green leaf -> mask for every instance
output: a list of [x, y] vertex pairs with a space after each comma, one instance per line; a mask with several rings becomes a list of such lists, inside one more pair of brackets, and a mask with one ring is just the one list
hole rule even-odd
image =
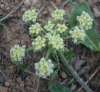
[[71, 49], [65, 53], [66, 57], [67, 60], [71, 61], [72, 57], [73, 59], [74, 54], [72, 50]]
[[88, 13], [89, 13], [89, 14], [93, 19], [93, 15], [92, 12], [91, 12], [89, 7], [88, 6], [85, 2], [81, 2], [81, 3], [77, 5], [75, 9], [71, 12], [70, 20], [69, 21], [70, 27], [73, 27], [77, 25], [77, 21], [76, 18], [79, 14], [80, 16], [83, 11], [84, 11]]
[[56, 78], [55, 77], [58, 73], [58, 69], [56, 70], [50, 75], [50, 79]]
[[22, 64], [21, 66], [21, 70], [25, 71], [23, 72], [28, 72], [28, 68], [27, 67], [28, 65], [26, 64]]
[[69, 92], [69, 91], [66, 87], [61, 85], [57, 85], [57, 86], [51, 83], [50, 83], [49, 87], [50, 87], [51, 92]]
[[[91, 29], [86, 31], [85, 30], [86, 36], [86, 37], [84, 41], [82, 42], [81, 43], [85, 45], [87, 47], [93, 51], [99, 52], [100, 50], [100, 44], [99, 46], [100, 42], [100, 38], [96, 29], [95, 23], [93, 23], [93, 25]], [[76, 6], [76, 7], [72, 12], [70, 18], [70, 23], [69, 21], [70, 27], [74, 27], [77, 26], [77, 22], [76, 18], [79, 14], [80, 16], [83, 11], [87, 12], [93, 19], [93, 15], [90, 9], [86, 3], [85, 2], [81, 2], [80, 4]]]

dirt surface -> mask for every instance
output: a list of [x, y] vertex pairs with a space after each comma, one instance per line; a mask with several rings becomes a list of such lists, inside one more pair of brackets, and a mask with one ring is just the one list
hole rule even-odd
[[[51, 19], [50, 15], [52, 11], [56, 8], [63, 8], [67, 13], [67, 20], [69, 19], [71, 11], [76, 6], [69, 2], [65, 4], [64, 2], [67, 0], [25, 0], [25, 1], [18, 10], [13, 13], [10, 17], [5, 20], [4, 23], [6, 25], [7, 29], [3, 28], [5, 27], [0, 26], [0, 92], [50, 92], [50, 91], [47, 85], [48, 81], [43, 79], [39, 79], [36, 75], [29, 73], [24, 73], [24, 72], [20, 70], [20, 68], [15, 65], [11, 60], [9, 56], [9, 52], [11, 48], [12, 47], [16, 44], [24, 45], [27, 47], [31, 47], [31, 42], [30, 37], [28, 33], [28, 26], [26, 26], [22, 23], [21, 18], [23, 14], [26, 10], [32, 9], [36, 9], [37, 12], [39, 12], [39, 16], [38, 21], [39, 22], [43, 25], [44, 25], [47, 19]], [[75, 54], [75, 56], [73, 59], [73, 61], [77, 61], [77, 63], [75, 63], [75, 68], [77, 71], [77, 72], [81, 74], [82, 73], [81, 77], [82, 77], [84, 81], [88, 81], [90, 79], [89, 83], [87, 84], [96, 92], [100, 92], [100, 69], [98, 68], [100, 64], [100, 53], [94, 53], [82, 45], [79, 45], [77, 46], [71, 42], [70, 43], [70, 39], [68, 42], [68, 47], [72, 48]], [[98, 29], [98, 33], [100, 33], [100, 0], [74, 0], [74, 2], [78, 4], [78, 3], [82, 1], [86, 1], [89, 5], [95, 17], [95, 21], [97, 29]], [[21, 0], [0, 0], [0, 17], [1, 19], [4, 15], [5, 16], [14, 9], [21, 3]], [[26, 55], [24, 60], [27, 64], [28, 62], [28, 69], [34, 73], [35, 71], [34, 67], [34, 63], [39, 61], [43, 54], [42, 52], [36, 53], [30, 52], [27, 54]], [[59, 71], [59, 74], [55, 80], [56, 81], [60, 83], [68, 83], [72, 78], [66, 69], [66, 73], [65, 71]], [[75, 82], [76, 83], [71, 83], [68, 85], [67, 86], [70, 90], [70, 92], [78, 92], [80, 85]], [[89, 69], [88, 72], [84, 71], [84, 69], [82, 68]], [[84, 92], [83, 88], [80, 92]], [[92, 79], [89, 78], [92, 76]]]

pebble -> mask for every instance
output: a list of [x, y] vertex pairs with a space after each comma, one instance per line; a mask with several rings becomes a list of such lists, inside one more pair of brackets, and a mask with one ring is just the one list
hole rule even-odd
[[19, 77], [16, 79], [17, 83], [19, 83], [23, 80], [21, 79], [23, 78]]
[[11, 84], [9, 82], [5, 82], [5, 86], [9, 87], [8, 86]]
[[20, 86], [20, 87], [24, 87], [24, 81], [21, 81]]
[[44, 10], [42, 13], [45, 15], [48, 14], [48, 10]]
[[93, 9], [94, 13], [95, 18], [96, 17], [100, 17], [100, 11], [96, 8]]
[[66, 78], [67, 76], [65, 72], [62, 72], [61, 75], [62, 78]]
[[56, 0], [56, 4], [59, 5], [60, 5], [62, 0]]
[[26, 79], [25, 85], [30, 86], [32, 85], [32, 83], [31, 79], [27, 78]]
[[31, 3], [31, 1], [30, 0], [25, 0], [24, 4], [27, 9], [30, 5]]

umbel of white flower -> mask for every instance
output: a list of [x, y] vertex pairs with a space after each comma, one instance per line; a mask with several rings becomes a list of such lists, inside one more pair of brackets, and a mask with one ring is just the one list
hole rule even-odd
[[48, 40], [48, 44], [52, 46], [54, 49], [59, 50], [63, 49], [64, 47], [64, 42], [62, 38], [61, 39], [60, 35], [55, 33], [56, 34], [52, 34], [48, 33], [47, 32], [46, 37]]
[[66, 14], [64, 10], [60, 9], [58, 9], [54, 11], [53, 12], [51, 15], [55, 20], [59, 20], [63, 21]]
[[40, 62], [36, 63], [35, 62], [36, 75], [38, 75], [40, 77], [45, 78], [49, 76], [50, 76], [51, 73], [53, 73], [54, 65], [50, 59], [46, 60], [44, 59], [46, 58], [41, 58]]
[[79, 24], [79, 27], [85, 30], [87, 30], [91, 29], [93, 24], [93, 20], [91, 16], [87, 13], [86, 13], [84, 10], [80, 16], [76, 16], [78, 17], [76, 18]]
[[66, 31], [67, 31], [68, 27], [64, 24], [57, 24], [57, 28], [56, 31], [60, 33], [62, 33]]
[[34, 38], [36, 39], [32, 42], [32, 46], [33, 46], [35, 51], [41, 50], [42, 48], [46, 46], [46, 39], [41, 37], [42, 36], [37, 36], [37, 38]]
[[47, 23], [44, 27], [44, 29], [47, 31], [52, 32], [54, 27], [54, 23], [52, 23], [49, 19]]
[[29, 28], [29, 34], [32, 36], [34, 36], [34, 34], [39, 34], [40, 32], [41, 30], [42, 32], [42, 28], [40, 24], [38, 23], [36, 23], [30, 27]]
[[71, 31], [69, 32], [73, 39], [74, 43], [76, 43], [80, 41], [84, 41], [84, 40], [86, 36], [85, 31], [84, 30], [79, 28], [80, 27], [76, 27]]
[[22, 17], [22, 21], [25, 23], [27, 23], [31, 21], [34, 22], [36, 22], [36, 17], [37, 19], [38, 13], [34, 10], [29, 10], [25, 11], [25, 12]]
[[23, 46], [15, 45], [15, 46], [11, 48], [10, 53], [11, 58], [14, 63], [18, 64], [22, 64], [23, 63], [22, 60], [24, 58], [25, 54], [25, 46]]

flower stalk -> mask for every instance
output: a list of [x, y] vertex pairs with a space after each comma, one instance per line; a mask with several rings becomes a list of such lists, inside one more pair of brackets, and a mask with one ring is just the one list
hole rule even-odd
[[66, 67], [66, 68], [72, 75], [76, 80], [84, 89], [86, 92], [93, 92], [86, 84], [85, 82], [84, 84], [84, 82], [79, 76], [76, 72], [71, 66], [72, 65], [68, 64], [68, 62], [64, 56], [61, 51], [58, 51], [59, 55], [62, 60], [62, 61]]
[[52, 49], [52, 47], [53, 46], [49, 47], [49, 50], [48, 48], [45, 58], [47, 61], [49, 57]]

